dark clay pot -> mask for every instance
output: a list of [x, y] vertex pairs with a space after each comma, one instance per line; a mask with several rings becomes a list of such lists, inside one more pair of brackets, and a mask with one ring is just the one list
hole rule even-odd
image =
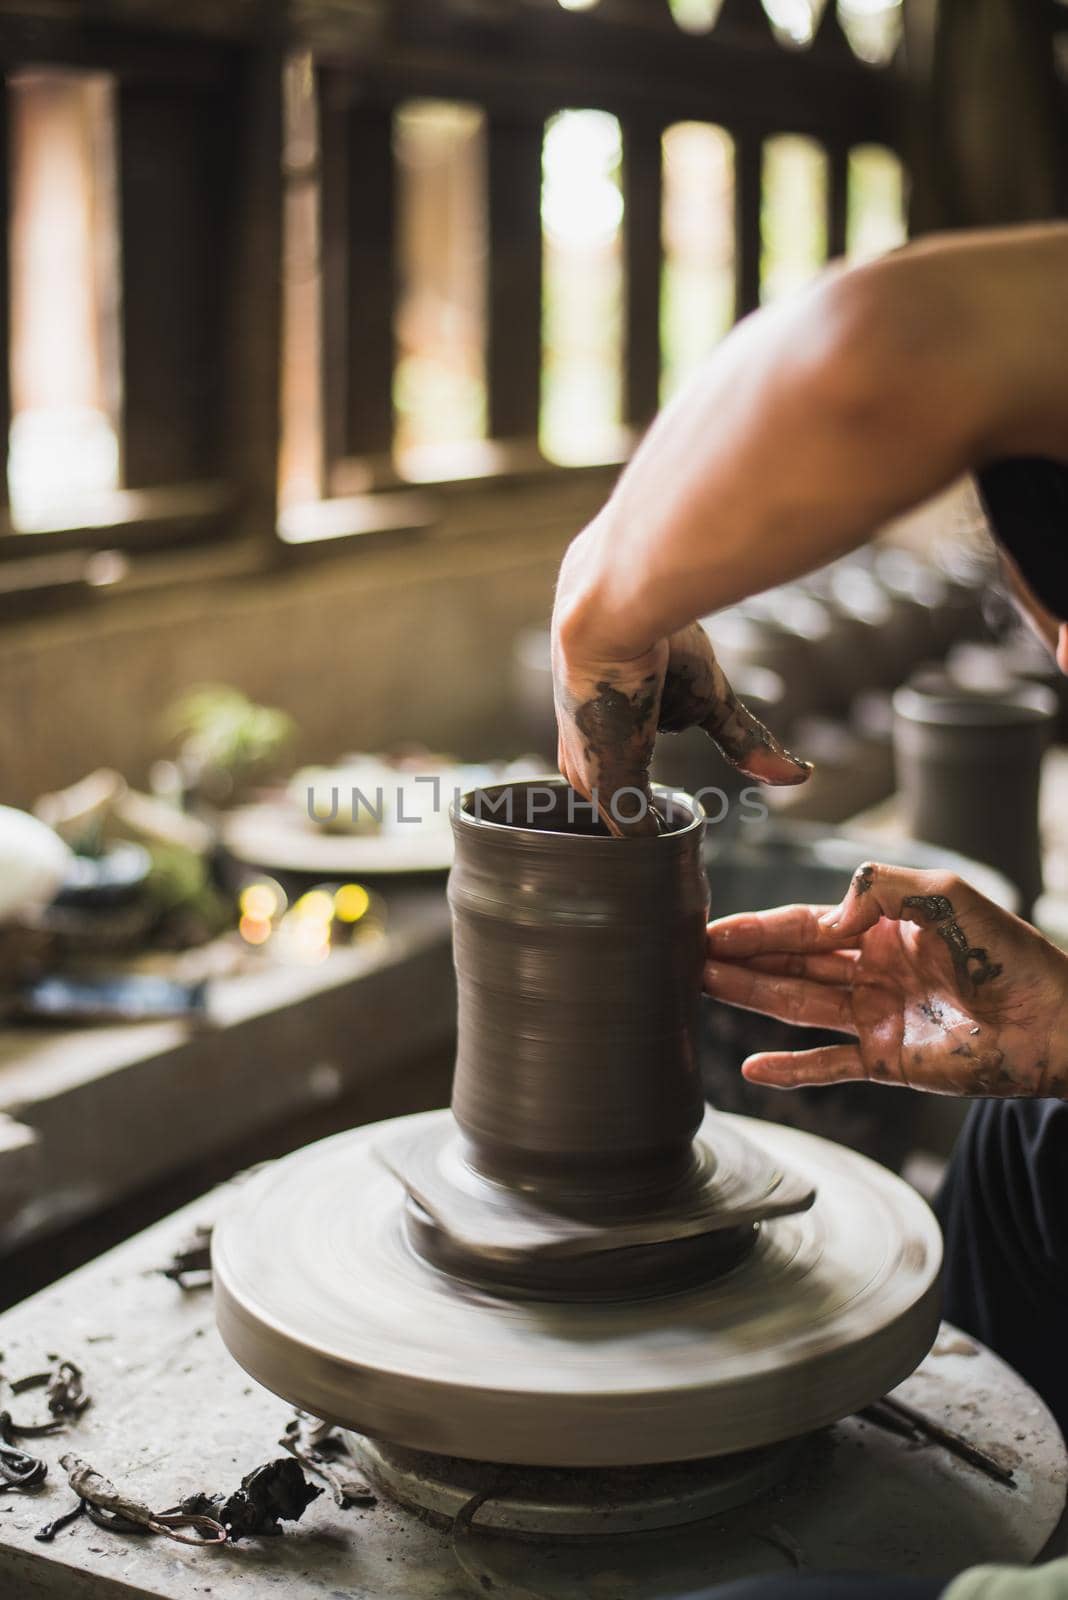
[[458, 1048], [452, 1104], [469, 1163], [489, 1178], [565, 1197], [569, 1204], [644, 1201], [684, 1179], [693, 1161], [691, 1142], [705, 1111], [696, 1052], [708, 893], [701, 857], [703, 819], [699, 808], [674, 796], [667, 828], [656, 837], [616, 839], [579, 804], [562, 778], [496, 785], [467, 795], [453, 813], [456, 853], [449, 883], [458, 992]]
[[914, 837], [967, 854], [998, 869], [1018, 888], [1023, 914], [1027, 915], [1042, 886], [1038, 808], [1041, 761], [1056, 717], [1057, 703], [1052, 693], [1041, 685], [1014, 683], [993, 694], [971, 693], [948, 678], [928, 671], [894, 696], [894, 745], [898, 787], [904, 800], [906, 826]]

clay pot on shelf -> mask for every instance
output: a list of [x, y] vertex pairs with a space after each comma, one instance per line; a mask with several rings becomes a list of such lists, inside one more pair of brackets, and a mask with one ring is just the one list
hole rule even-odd
[[897, 783], [903, 799], [906, 826], [914, 837], [967, 854], [998, 869], [1017, 887], [1025, 916], [1042, 889], [1042, 872], [1038, 814], [1040, 768], [1058, 710], [1053, 693], [1039, 684], [1014, 683], [994, 694], [968, 692], [945, 675], [927, 671], [894, 696], [894, 742]]
[[851, 561], [836, 563], [810, 579], [809, 586], [828, 610], [832, 620], [832, 634], [825, 651], [825, 674], [835, 680], [835, 692], [828, 702], [845, 711], [857, 694], [883, 686], [896, 670], [896, 664], [888, 650], [887, 632], [893, 616], [893, 607], [885, 592], [867, 568]]
[[557, 749], [557, 730], [554, 703], [549, 629], [541, 627], [529, 627], [518, 630], [512, 645], [511, 670], [512, 702], [515, 714], [518, 745], [554, 763]]
[[965, 688], [985, 693], [1000, 692], [1017, 680], [1043, 684], [1053, 692], [1058, 701], [1057, 738], [1063, 742], [1068, 736], [1068, 677], [1061, 673], [1048, 649], [1027, 629], [1021, 629], [1005, 639], [961, 642], [948, 655], [946, 665], [947, 672]]
[[[693, 795], [707, 788], [719, 792], [701, 800], [710, 825], [733, 824], [741, 791], [754, 782], [729, 764], [706, 733], [696, 726], [678, 734], [659, 734], [651, 767], [654, 781], [670, 789]], [[743, 666], [733, 675], [732, 684], [740, 699], [775, 734], [785, 739], [787, 734], [782, 712], [786, 691], [779, 674], [757, 667]]]
[[812, 637], [762, 610], [767, 600], [733, 607], [705, 619], [704, 625], [711, 638], [717, 656], [732, 684], [747, 670], [758, 669], [773, 672], [783, 684], [783, 695], [778, 705], [775, 731], [789, 738], [789, 731], [797, 717], [820, 710], [821, 690]]

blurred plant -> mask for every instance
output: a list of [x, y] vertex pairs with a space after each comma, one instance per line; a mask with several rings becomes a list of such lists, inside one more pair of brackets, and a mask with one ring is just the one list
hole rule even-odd
[[190, 688], [171, 708], [166, 717], [167, 733], [182, 740], [179, 758], [185, 785], [203, 798], [220, 803], [233, 799], [240, 788], [254, 779], [262, 779], [276, 767], [296, 728], [292, 718], [280, 709], [257, 705], [231, 685], [205, 684]]
[[203, 943], [231, 927], [236, 919], [236, 910], [232, 902], [220, 892], [212, 880], [209, 865], [205, 858], [179, 846], [154, 844], [150, 850], [152, 865], [145, 892], [156, 914], [153, 943], [169, 948], [186, 948]]

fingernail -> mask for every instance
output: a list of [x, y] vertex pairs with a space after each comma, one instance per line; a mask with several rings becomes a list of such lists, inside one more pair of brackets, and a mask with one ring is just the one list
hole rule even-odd
[[817, 920], [820, 927], [828, 929], [833, 929], [837, 927], [841, 917], [841, 907], [837, 907], [821, 914]]

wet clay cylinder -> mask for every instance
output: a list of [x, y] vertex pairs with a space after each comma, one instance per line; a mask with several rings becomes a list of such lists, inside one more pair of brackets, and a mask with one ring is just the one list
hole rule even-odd
[[561, 778], [477, 790], [454, 808], [455, 860], [449, 882], [458, 993], [458, 1046], [452, 1106], [468, 1163], [485, 1176], [578, 1210], [627, 1214], [684, 1183], [694, 1164], [692, 1141], [705, 1111], [695, 1052], [708, 894], [701, 858], [703, 818], [700, 808], [673, 795], [666, 824], [657, 837], [611, 837]]
[[914, 838], [953, 849], [1001, 870], [1019, 890], [1022, 914], [1027, 915], [1042, 886], [1038, 808], [1041, 759], [1050, 737], [1058, 705], [1052, 691], [1038, 684], [1012, 683], [991, 694], [968, 692], [940, 674], [928, 674], [896, 692], [894, 699], [894, 747], [898, 786], [904, 799], [906, 828]]

